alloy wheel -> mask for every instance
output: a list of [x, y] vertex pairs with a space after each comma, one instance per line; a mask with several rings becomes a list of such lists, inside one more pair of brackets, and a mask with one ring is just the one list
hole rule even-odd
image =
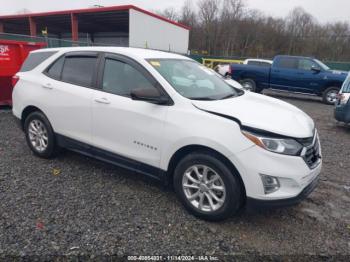
[[222, 179], [218, 173], [211, 168], [207, 166], [203, 165], [193, 165], [185, 171], [183, 175], [182, 184], [183, 190], [187, 199], [193, 206], [201, 211], [206, 212], [213, 212], [221, 208], [225, 202], [226, 196], [226, 190], [225, 185]]
[[336, 102], [337, 101], [337, 97], [338, 91], [336, 90], [332, 90], [328, 92], [326, 96], [327, 102], [332, 104]]
[[252, 91], [253, 90], [253, 86], [252, 83], [248, 82], [243, 82], [242, 85], [243, 88], [248, 91]]
[[48, 145], [48, 133], [46, 128], [43, 122], [37, 119], [34, 119], [29, 123], [28, 128], [28, 134], [30, 142], [33, 147], [37, 152], [41, 153], [45, 151], [47, 149]]

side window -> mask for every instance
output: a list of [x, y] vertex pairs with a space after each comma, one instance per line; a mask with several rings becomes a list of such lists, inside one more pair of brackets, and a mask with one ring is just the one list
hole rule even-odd
[[97, 57], [81, 56], [73, 56], [71, 57], [66, 57], [65, 60], [61, 79], [62, 81], [82, 86], [91, 87], [94, 73], [96, 69]]
[[298, 60], [296, 58], [282, 57], [278, 60], [277, 67], [287, 69], [297, 69], [298, 67]]
[[63, 66], [64, 62], [64, 56], [60, 58], [53, 63], [46, 72], [47, 75], [52, 78], [58, 80], [60, 80]]
[[140, 72], [133, 67], [126, 63], [116, 60], [107, 58], [105, 61], [104, 73], [103, 75], [102, 88], [104, 91], [123, 96], [130, 96], [131, 90], [141, 88], [155, 88], [149, 80]]
[[314, 67], [319, 68], [319, 66], [313, 61], [309, 59], [300, 59], [298, 65], [298, 69], [302, 70], [306, 70], [309, 71]]
[[31, 53], [25, 61], [22, 66], [20, 70], [20, 72], [25, 72], [30, 71], [32, 70], [51, 56], [57, 52], [43, 52]]

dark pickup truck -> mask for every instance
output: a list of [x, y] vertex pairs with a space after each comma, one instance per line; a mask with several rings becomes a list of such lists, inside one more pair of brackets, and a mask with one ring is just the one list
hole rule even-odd
[[311, 94], [322, 97], [324, 102], [328, 104], [334, 104], [336, 101], [338, 93], [349, 72], [338, 71], [332, 70], [320, 61], [313, 58], [289, 56], [276, 56], [271, 67], [263, 67], [248, 65], [231, 64], [231, 74], [233, 79], [241, 83], [244, 88], [256, 92], [260, 92], [265, 89], [269, 88], [284, 91]]

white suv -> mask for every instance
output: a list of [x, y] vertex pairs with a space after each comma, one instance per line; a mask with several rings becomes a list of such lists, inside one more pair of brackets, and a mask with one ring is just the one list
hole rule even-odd
[[206, 220], [220, 220], [232, 215], [244, 206], [255, 206], [272, 207], [294, 204], [305, 198], [316, 186], [321, 167], [321, 156], [319, 140], [313, 120], [303, 112], [290, 104], [261, 95], [242, 91], [231, 86], [215, 73], [187, 57], [163, 52], [128, 48], [100, 47], [48, 49], [32, 52], [15, 79], [16, 83], [13, 94], [13, 113], [21, 122], [29, 146], [36, 156], [47, 158], [53, 157], [59, 148], [66, 148], [153, 177], [173, 186], [181, 202], [193, 214]]

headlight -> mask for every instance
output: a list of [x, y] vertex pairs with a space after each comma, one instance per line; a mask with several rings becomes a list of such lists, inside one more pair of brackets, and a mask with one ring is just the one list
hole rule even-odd
[[291, 155], [295, 156], [300, 155], [301, 152], [303, 148], [303, 146], [295, 140], [294, 139], [284, 138], [274, 138], [260, 135], [250, 132], [246, 131], [242, 131], [243, 134], [250, 140], [255, 144], [260, 147], [272, 152], [287, 155]]

